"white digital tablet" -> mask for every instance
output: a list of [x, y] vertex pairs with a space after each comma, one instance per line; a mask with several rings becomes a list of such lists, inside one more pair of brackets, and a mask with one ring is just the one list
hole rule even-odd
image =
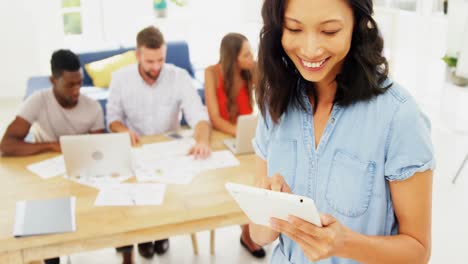
[[267, 226], [270, 226], [269, 221], [273, 217], [287, 221], [288, 216], [291, 215], [295, 216], [321, 227], [320, 215], [316, 208], [314, 201], [307, 197], [287, 193], [277, 192], [260, 188], [253, 187], [245, 185], [233, 183], [226, 183], [225, 186], [228, 191], [251, 221], [256, 224]]

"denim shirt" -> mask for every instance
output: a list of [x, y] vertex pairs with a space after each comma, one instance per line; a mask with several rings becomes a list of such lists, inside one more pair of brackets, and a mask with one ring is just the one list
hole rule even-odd
[[[307, 111], [290, 106], [287, 112], [282, 115], [278, 123], [273, 123], [268, 113], [265, 118], [260, 118], [253, 144], [257, 155], [267, 162], [267, 173], [269, 177], [277, 173], [282, 174], [293, 193], [313, 198], [320, 213], [330, 214], [344, 225], [356, 232], [372, 236], [386, 236], [398, 234], [398, 223], [395, 215], [388, 182], [404, 180], [419, 172], [434, 168], [435, 164], [430, 134], [430, 122], [422, 113], [409, 93], [394, 82], [386, 92], [368, 101], [358, 102], [346, 107], [334, 105], [326, 127], [318, 145], [315, 146], [312, 108], [304, 91], [303, 98], [307, 104]], [[273, 251], [271, 263], [310, 263], [298, 245], [288, 237], [280, 234], [278, 246]], [[358, 263], [354, 260], [332, 257], [315, 263]]]

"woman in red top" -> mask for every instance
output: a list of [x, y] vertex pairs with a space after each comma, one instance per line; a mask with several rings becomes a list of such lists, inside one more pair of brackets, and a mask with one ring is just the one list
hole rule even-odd
[[[205, 73], [205, 97], [209, 115], [212, 124], [214, 128], [222, 132], [235, 136], [237, 119], [239, 115], [246, 115], [252, 113], [253, 103], [253, 91], [256, 78], [255, 64], [248, 40], [245, 36], [237, 33], [228, 33], [222, 40], [220, 50], [220, 58], [219, 62], [206, 68]], [[248, 225], [242, 226], [242, 233], [240, 241], [243, 247], [247, 249], [252, 255], [258, 258], [264, 257], [265, 253], [264, 249], [256, 244], [251, 240]]]
[[252, 114], [253, 99], [252, 98], [255, 75], [255, 64], [248, 40], [245, 36], [237, 33], [229, 33], [222, 39], [220, 51], [220, 62], [205, 69], [205, 93], [206, 103], [211, 122], [214, 128], [228, 134], [235, 136], [237, 119], [238, 115]]

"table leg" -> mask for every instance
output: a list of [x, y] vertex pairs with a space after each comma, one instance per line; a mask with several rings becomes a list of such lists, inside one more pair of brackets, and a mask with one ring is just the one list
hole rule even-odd
[[194, 255], [198, 255], [198, 245], [197, 240], [196, 233], [192, 233], [191, 236], [192, 243], [194, 254]]
[[211, 255], [214, 255], [215, 253], [215, 230], [210, 230], [210, 251]]

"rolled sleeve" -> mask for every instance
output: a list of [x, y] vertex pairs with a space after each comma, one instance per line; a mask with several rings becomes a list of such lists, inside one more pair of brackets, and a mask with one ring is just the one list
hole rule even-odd
[[181, 99], [182, 104], [181, 105], [185, 118], [190, 127], [193, 128], [201, 121], [205, 121], [209, 122], [208, 114], [206, 108], [203, 104], [200, 97], [197, 92], [193, 84], [190, 76], [184, 70], [180, 75], [178, 86], [180, 89], [179, 95]]
[[260, 113], [259, 116], [255, 136], [252, 140], [252, 144], [255, 152], [257, 156], [258, 156], [264, 160], [268, 160], [267, 159], [269, 136], [269, 129], [268, 129], [271, 125], [266, 122], [266, 120], [269, 120], [268, 115], [269, 115], [267, 112], [265, 119]]
[[404, 180], [414, 175], [415, 173], [433, 169], [435, 168], [435, 162], [431, 137], [431, 127], [429, 119], [421, 112], [416, 104], [412, 99], [409, 99], [402, 103], [395, 114], [390, 127], [389, 135], [387, 139], [387, 144], [385, 168], [385, 178], [389, 181], [399, 181]]
[[107, 112], [107, 123], [106, 125], [109, 129], [109, 126], [112, 122], [117, 121], [124, 123], [124, 112], [122, 106], [121, 90], [120, 88], [122, 84], [117, 75], [113, 73], [109, 89], [109, 96], [108, 101], [106, 106]]

